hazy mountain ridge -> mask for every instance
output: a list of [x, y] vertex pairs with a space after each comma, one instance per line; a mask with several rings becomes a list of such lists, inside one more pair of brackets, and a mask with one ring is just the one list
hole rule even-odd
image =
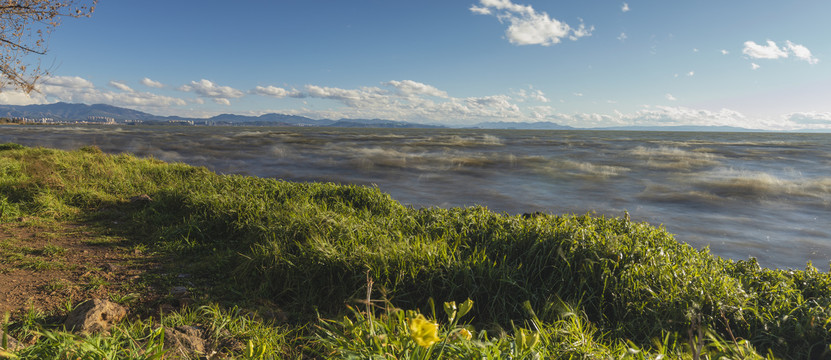
[[575, 130], [576, 128], [569, 126], [561, 125], [557, 123], [551, 122], [483, 122], [475, 125], [472, 127], [488, 129], [506, 129], [529, 130]]
[[[111, 105], [97, 104], [92, 105], [58, 102], [58, 103], [38, 105], [0, 105], [0, 117], [37, 119], [50, 118], [56, 121], [87, 121], [93, 118], [111, 118], [118, 122], [131, 121], [160, 122], [193, 121], [194, 124], [217, 125], [301, 126], [336, 127], [416, 128], [446, 128], [446, 126], [380, 119], [312, 119], [303, 116], [271, 113], [258, 116], [229, 114], [222, 114], [209, 118], [193, 118], [174, 116], [161, 116]], [[484, 122], [463, 128], [534, 130], [599, 130], [622, 131], [691, 131], [714, 132], [761, 132], [766, 130], [750, 129], [727, 126], [641, 126], [590, 128], [577, 128], [552, 122]], [[816, 130], [806, 129], [802, 132], [828, 132], [828, 130]]]
[[90, 105], [59, 102], [59, 103], [40, 105], [0, 105], [0, 117], [37, 119], [50, 118], [56, 121], [86, 121], [94, 117], [104, 117], [111, 118], [118, 122], [131, 121], [159, 122], [178, 121], [192, 121], [197, 124], [233, 124], [295, 126], [373, 127], [408, 128], [422, 127], [427, 128], [439, 128], [444, 127], [439, 125], [430, 125], [399, 121], [379, 119], [341, 119], [337, 120], [325, 119], [317, 120], [301, 116], [272, 113], [255, 116], [231, 114], [222, 114], [209, 118], [191, 118], [175, 116], [159, 116], [135, 110], [102, 104]]

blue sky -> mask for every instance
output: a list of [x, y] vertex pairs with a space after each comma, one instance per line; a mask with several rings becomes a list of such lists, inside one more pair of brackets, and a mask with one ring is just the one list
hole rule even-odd
[[6, 89], [0, 96], [0, 104], [23, 104], [56, 102], [105, 103], [163, 115], [205, 117], [223, 113], [250, 114], [277, 112], [319, 118], [378, 118], [448, 125], [466, 125], [486, 121], [550, 121], [578, 127], [633, 125], [725, 125], [770, 129], [831, 128], [831, 24], [826, 19], [831, 10], [831, 1], [728, 1], [488, 0], [364, 1], [264, 0], [216, 1], [102, 0], [91, 18], [67, 19], [50, 35], [48, 54], [39, 61], [52, 72], [38, 87], [40, 92], [27, 95]]

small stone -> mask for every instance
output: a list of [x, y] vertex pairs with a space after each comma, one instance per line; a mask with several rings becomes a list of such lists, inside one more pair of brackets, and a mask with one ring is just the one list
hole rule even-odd
[[64, 324], [68, 330], [84, 334], [106, 332], [113, 326], [125, 317], [127, 313], [127, 309], [116, 303], [101, 299], [92, 299], [81, 304], [72, 311], [68, 316]]
[[135, 196], [130, 198], [129, 201], [132, 203], [148, 203], [153, 201], [153, 200], [149, 195], [145, 194], [140, 194], [142, 195]]
[[159, 313], [162, 314], [167, 314], [172, 312], [176, 310], [175, 309], [172, 304], [166, 303], [164, 303], [159, 306]]
[[[0, 349], [8, 351], [16, 351], [21, 349], [25, 346], [19, 342], [15, 339], [7, 334], [4, 334], [2, 330], [0, 330]], [[6, 347], [4, 349], [2, 340], [5, 336]]]
[[206, 353], [206, 342], [203, 337], [202, 330], [197, 327], [191, 326], [179, 326], [174, 329], [165, 328], [164, 333], [164, 347], [169, 349], [169, 353], [173, 356], [179, 356], [183, 358], [192, 358]]
[[185, 296], [188, 292], [187, 287], [183, 286], [176, 286], [171, 289], [171, 293], [172, 295], [177, 297], [181, 297]]

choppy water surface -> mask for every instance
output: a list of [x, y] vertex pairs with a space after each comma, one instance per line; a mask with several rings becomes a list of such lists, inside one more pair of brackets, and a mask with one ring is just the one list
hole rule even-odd
[[620, 216], [627, 209], [634, 220], [662, 224], [679, 239], [699, 248], [709, 246], [714, 254], [735, 259], [757, 258], [765, 266], [802, 268], [809, 259], [825, 270], [831, 254], [831, 134], [629, 132], [472, 130], [191, 127], [0, 127], [0, 142], [14, 142], [26, 145], [74, 149], [86, 145], [96, 145], [106, 152], [128, 152], [140, 156], [204, 166], [218, 172], [252, 175], [295, 181], [327, 181], [375, 185], [403, 203], [418, 207], [483, 205], [495, 211], [515, 214], [535, 211]]

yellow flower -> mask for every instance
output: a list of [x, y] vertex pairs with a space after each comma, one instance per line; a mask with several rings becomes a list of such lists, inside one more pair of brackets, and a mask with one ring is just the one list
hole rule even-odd
[[527, 350], [531, 350], [539, 343], [540, 337], [539, 333], [535, 332], [528, 331], [525, 329], [519, 329], [519, 331], [516, 335], [515, 343], [521, 352], [523, 352]]
[[408, 324], [411, 338], [419, 345], [423, 347], [428, 347], [439, 341], [438, 332], [438, 325], [427, 320], [423, 315], [419, 314], [416, 318], [410, 319]]
[[461, 338], [462, 338], [466, 340], [470, 340], [472, 339], [472, 335], [470, 331], [464, 328], [460, 330], [458, 334], [460, 339]]

